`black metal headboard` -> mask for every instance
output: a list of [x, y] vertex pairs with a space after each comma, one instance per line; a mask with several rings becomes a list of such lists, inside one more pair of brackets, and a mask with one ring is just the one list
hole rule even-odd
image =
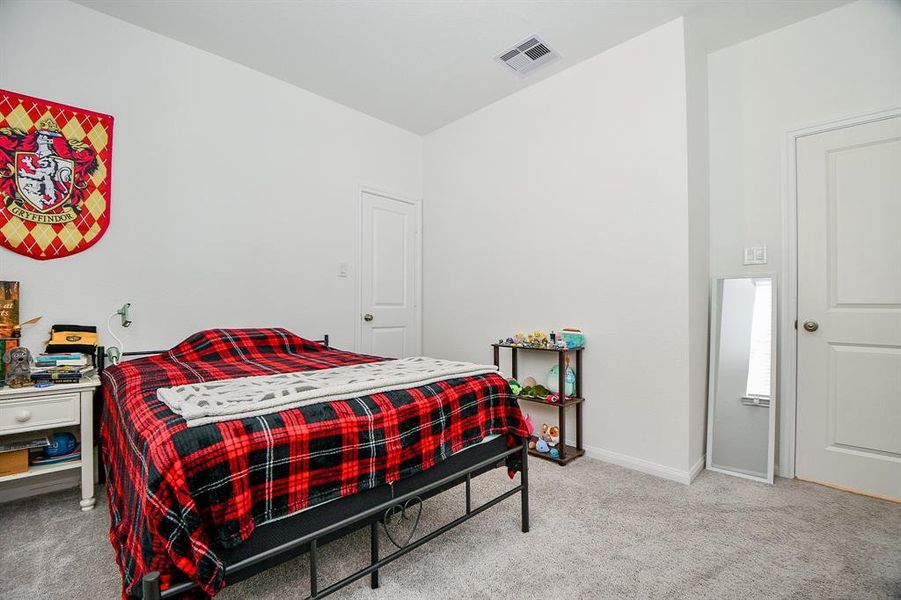
[[[95, 362], [98, 376], [103, 372], [106, 362], [105, 346], [98, 346], [96, 351]], [[124, 352], [120, 355], [124, 358], [127, 357], [134, 357], [154, 355], [166, 352], [166, 350], [152, 350], [148, 351], [138, 351]], [[330, 347], [328, 334], [324, 334], [323, 339], [319, 340], [311, 340], [323, 344], [328, 350]]]

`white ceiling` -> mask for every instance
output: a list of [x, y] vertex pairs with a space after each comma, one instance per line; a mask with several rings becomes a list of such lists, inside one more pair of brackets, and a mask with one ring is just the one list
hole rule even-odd
[[[565, 0], [548, 1], [466, 0], [351, 1], [231, 0], [76, 0], [80, 4], [247, 66], [416, 133], [427, 133], [550, 75], [686, 13], [698, 16], [710, 50], [720, 48], [836, 7], [849, 0]], [[499, 53], [537, 32], [564, 58], [523, 79], [492, 60]]]

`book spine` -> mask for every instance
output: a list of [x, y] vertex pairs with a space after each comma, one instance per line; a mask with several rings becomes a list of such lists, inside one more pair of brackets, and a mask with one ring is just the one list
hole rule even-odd
[[83, 367], [88, 365], [87, 361], [81, 360], [34, 360], [34, 366], [39, 367]]
[[43, 381], [66, 382], [79, 382], [84, 378], [76, 373], [33, 373], [30, 378], [34, 381]]

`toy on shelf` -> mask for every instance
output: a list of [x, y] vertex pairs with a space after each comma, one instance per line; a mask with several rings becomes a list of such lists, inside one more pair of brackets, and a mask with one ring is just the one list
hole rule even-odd
[[510, 385], [511, 390], [514, 395], [519, 395], [523, 388], [521, 384], [515, 379], [512, 378], [508, 380], [509, 387]]
[[540, 433], [535, 440], [530, 442], [530, 447], [542, 453], [549, 453], [554, 458], [559, 457], [559, 451], [556, 447], [559, 442], [559, 427], [545, 423], [542, 425]]
[[561, 350], [581, 348], [584, 343], [584, 336], [580, 330], [572, 328], [564, 328], [564, 330], [547, 332], [538, 328], [530, 333], [518, 332], [513, 337], [501, 338], [497, 341], [499, 345], [528, 348], [546, 349], [551, 350], [556, 349]]
[[[575, 389], [576, 376], [575, 371], [569, 366], [570, 358], [567, 354], [565, 361], [566, 362], [565, 375], [565, 395], [570, 397], [574, 395]], [[554, 365], [549, 371], [546, 379], [547, 387], [550, 391], [556, 394], [560, 394], [559, 385], [559, 365]]]
[[565, 344], [565, 347], [572, 348], [582, 347], [585, 342], [585, 337], [580, 329], [572, 328], [564, 328], [558, 335], [562, 335], [562, 339]]
[[550, 446], [556, 446], [559, 441], [559, 426], [550, 426], [547, 433], [546, 438]]
[[523, 387], [520, 393], [520, 395], [533, 398], [539, 398], [544, 399], [550, 394], [550, 390], [548, 390], [545, 386], [541, 385], [536, 385], [532, 386]]

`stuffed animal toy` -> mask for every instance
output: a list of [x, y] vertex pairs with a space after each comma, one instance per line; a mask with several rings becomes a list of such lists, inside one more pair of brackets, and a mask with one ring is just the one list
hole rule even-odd
[[510, 385], [511, 390], [514, 395], [519, 395], [522, 390], [522, 385], [515, 379], [510, 378], [508, 381], [509, 387]]
[[526, 415], [525, 418], [525, 423], [527, 430], [527, 432], [530, 437], [533, 435], [534, 431], [534, 426], [531, 420], [531, 419], [530, 415]]
[[540, 452], [545, 453], [550, 452], [550, 442], [552, 438], [551, 433], [552, 430], [557, 429], [556, 426], [549, 426], [546, 422], [541, 426], [541, 430], [535, 442], [535, 449]]
[[559, 441], [559, 426], [551, 426], [548, 430], [547, 441], [550, 446], [556, 446]]
[[[538, 449], [540, 443], [542, 447], [546, 446], [546, 442], [542, 439], [547, 432], [548, 426], [545, 422], [542, 426], [541, 431], [536, 437], [530, 439], [529, 448], [532, 449]], [[548, 450], [540, 450], [539, 451], [545, 452]]]
[[32, 357], [30, 352], [27, 348], [17, 347], [7, 351], [3, 358], [4, 362], [7, 364], [5, 380], [8, 386], [15, 388], [31, 385], [31, 373]]
[[530, 449], [534, 449], [536, 445], [535, 437], [534, 439], [533, 435], [535, 430], [534, 425], [531, 420], [530, 415], [526, 415], [524, 419], [528, 435], [529, 441], [528, 446]]

